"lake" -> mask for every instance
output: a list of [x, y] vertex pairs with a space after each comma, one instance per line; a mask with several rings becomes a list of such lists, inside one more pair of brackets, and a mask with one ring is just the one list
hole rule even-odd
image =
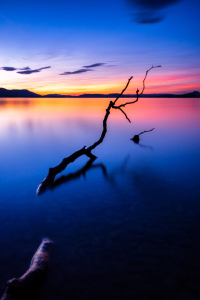
[[[102, 122], [110, 99], [0, 99], [0, 178], [1, 188], [0, 201], [1, 205], [0, 216], [1, 223], [0, 230], [0, 294], [4, 292], [7, 280], [21, 276], [28, 268], [32, 257], [43, 237], [49, 237], [54, 242], [51, 254], [50, 266], [47, 277], [37, 299], [60, 300], [103, 300], [149, 299], [190, 300], [199, 299], [200, 295], [200, 117], [200, 99], [140, 99], [138, 103], [126, 107], [125, 111], [132, 122], [130, 124], [119, 110], [112, 110], [107, 123], [108, 130], [104, 140], [92, 153], [99, 157], [88, 167], [88, 157], [81, 157], [67, 167], [63, 173], [57, 175], [55, 184], [40, 196], [36, 196], [37, 187], [47, 174], [49, 168], [57, 165], [66, 157], [85, 146], [89, 146], [99, 139], [102, 131]], [[135, 134], [154, 128], [154, 130], [141, 135], [139, 144], [135, 144], [131, 139]], [[120, 99], [122, 103], [129, 99]]]

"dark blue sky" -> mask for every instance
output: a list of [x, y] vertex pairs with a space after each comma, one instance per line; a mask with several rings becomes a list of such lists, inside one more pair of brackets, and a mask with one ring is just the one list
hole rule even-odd
[[[118, 0], [76, 1], [60, 0], [54, 1], [50, 0], [8, 1], [0, 0], [0, 71], [1, 87], [10, 88], [26, 88], [39, 93], [59, 93], [104, 92], [117, 92], [130, 75], [134, 76], [134, 84], [140, 88], [144, 72], [153, 64], [159, 64], [163, 67], [153, 71], [149, 80], [147, 92], [175, 92], [179, 93], [196, 90], [200, 90], [200, 40], [199, 36], [200, 28], [200, 20], [199, 16], [200, 6], [200, 0], [165, 0], [161, 1], [153, 0]], [[83, 66], [96, 65], [87, 69]]]

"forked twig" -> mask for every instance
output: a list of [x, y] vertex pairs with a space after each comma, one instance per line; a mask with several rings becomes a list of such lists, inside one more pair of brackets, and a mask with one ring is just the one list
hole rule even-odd
[[122, 107], [118, 107], [118, 108], [114, 106], [112, 107], [115, 109], [119, 109], [125, 116], [127, 120], [131, 123], [130, 119], [128, 117], [125, 112], [120, 108]]
[[[122, 107], [125, 107], [126, 105], [136, 103], [141, 95], [142, 95], [145, 89], [145, 81], [147, 77], [148, 73], [151, 69], [161, 67], [160, 65], [158, 66], [152, 66], [151, 68], [147, 70], [145, 76], [143, 80], [143, 88], [141, 93], [140, 94], [138, 88], [136, 92], [137, 97], [136, 100], [129, 102], [127, 102], [118, 106], [113, 107], [115, 108], [118, 109]], [[129, 80], [130, 82], [131, 77]], [[116, 102], [115, 100], [114, 105]]]
[[125, 87], [122, 91], [120, 95], [118, 95], [114, 102], [114, 106], [115, 104], [119, 98], [120, 98], [127, 88], [130, 82], [133, 77], [132, 75], [128, 80], [128, 81]]
[[153, 131], [155, 128], [153, 128], [150, 130], [144, 131], [139, 134], [140, 135], [147, 132]]

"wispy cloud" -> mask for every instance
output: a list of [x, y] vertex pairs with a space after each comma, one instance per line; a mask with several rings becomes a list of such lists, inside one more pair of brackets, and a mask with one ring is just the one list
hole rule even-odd
[[64, 72], [59, 75], [68, 75], [77, 74], [84, 73], [90, 71], [94, 71], [90, 69], [79, 69], [79, 70], [72, 72]]
[[1, 67], [0, 69], [6, 71], [14, 71], [19, 69], [12, 67], [11, 67]]
[[85, 69], [81, 69], [71, 72], [64, 72], [58, 75], [71, 75], [76, 74], [85, 73], [89, 71], [95, 71], [90, 68], [92, 68], [99, 67], [103, 65], [105, 65], [105, 63], [98, 63], [90, 65], [81, 67]]
[[97, 64], [93, 64], [88, 66], [83, 66], [83, 68], [91, 68], [98, 67], [106, 64], [104, 63], [95, 63]]
[[133, 8], [137, 8], [139, 10], [138, 11], [135, 15], [136, 22], [140, 24], [152, 24], [160, 22], [164, 17], [164, 9], [171, 5], [172, 5], [182, 0], [127, 0], [131, 5]]
[[50, 66], [46, 66], [48, 67], [44, 67], [37, 69], [32, 70], [28, 67], [23, 69], [23, 71], [20, 71], [16, 73], [23, 74], [28, 74], [28, 75], [33, 73], [37, 73], [44, 69], [47, 69], [52, 67]]
[[41, 70], [50, 68], [50, 66], [46, 66], [48, 67], [44, 67], [37, 69], [32, 70], [30, 67], [17, 68], [13, 67], [1, 67], [0, 70], [9, 71], [15, 71], [20, 70], [16, 73], [23, 74], [30, 74], [40, 72]]
[[23, 67], [25, 68], [21, 68], [18, 70], [31, 70], [30, 67]]

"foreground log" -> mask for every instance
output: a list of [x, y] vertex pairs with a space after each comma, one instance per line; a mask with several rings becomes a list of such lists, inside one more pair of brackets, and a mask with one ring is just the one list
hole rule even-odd
[[50, 252], [52, 241], [45, 237], [33, 257], [29, 268], [24, 275], [19, 278], [14, 278], [8, 281], [6, 289], [1, 299], [2, 300], [28, 300], [37, 290], [41, 285], [44, 279], [48, 269], [49, 264]]
[[109, 116], [111, 109], [119, 109], [124, 115], [129, 122], [131, 122], [127, 115], [122, 108], [130, 104], [136, 103], [141, 95], [142, 95], [145, 89], [145, 81], [149, 71], [154, 68], [160, 67], [162, 66], [152, 66], [151, 68], [147, 70], [145, 76], [143, 80], [143, 88], [140, 94], [138, 89], [137, 88], [136, 95], [136, 100], [129, 102], [127, 102], [117, 106], [116, 103], [117, 101], [122, 95], [125, 91], [129, 85], [130, 82], [133, 77], [130, 77], [125, 87], [115, 100], [116, 101], [110, 101], [110, 102], [106, 110], [106, 113], [104, 117], [103, 124], [103, 130], [99, 139], [99, 140], [87, 148], [85, 146], [81, 149], [73, 153], [73, 154], [66, 158], [64, 158], [60, 164], [53, 168], [49, 168], [48, 174], [45, 178], [40, 184], [36, 192], [38, 195], [45, 191], [54, 181], [56, 175], [64, 170], [68, 165], [68, 164], [73, 162], [79, 157], [83, 155], [87, 155], [90, 159], [94, 159], [97, 157], [91, 153], [92, 150], [102, 143], [107, 132], [107, 120]]

